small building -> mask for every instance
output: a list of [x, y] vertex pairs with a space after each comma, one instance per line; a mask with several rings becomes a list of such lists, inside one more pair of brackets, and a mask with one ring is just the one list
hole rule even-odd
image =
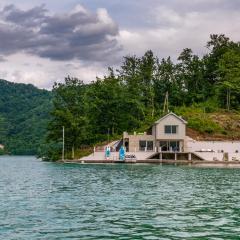
[[187, 122], [183, 119], [172, 112], [170, 112], [161, 118], [152, 125], [149, 131], [142, 133], [138, 134], [135, 132], [131, 135], [126, 132], [123, 133], [123, 143], [126, 149], [126, 151], [131, 152], [145, 151], [164, 152], [164, 151], [169, 152], [175, 151], [176, 152], [184, 152], [186, 148], [186, 126]]

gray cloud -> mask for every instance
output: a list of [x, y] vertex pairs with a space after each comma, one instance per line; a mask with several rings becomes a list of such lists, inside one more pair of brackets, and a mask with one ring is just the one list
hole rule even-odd
[[7, 61], [4, 57], [0, 55], [0, 62], [6, 62]]
[[120, 32], [119, 42], [124, 46], [124, 53], [142, 55], [146, 50], [151, 49], [160, 57], [166, 57], [170, 55], [175, 61], [182, 49], [188, 47], [193, 49], [194, 53], [199, 54], [200, 56], [207, 53], [206, 43], [209, 39], [210, 34], [224, 34], [235, 41], [239, 41], [240, 37], [239, 27], [240, 17], [239, 13], [240, 7], [240, 1], [216, 0], [192, 0], [187, 3], [183, 0], [150, 0], [147, 7], [143, 0], [139, 0], [138, 3], [139, 4], [138, 8], [146, 7], [145, 14], [137, 17], [147, 19], [149, 25], [137, 25], [133, 27], [122, 28]]
[[[90, 9], [99, 9], [94, 12], [89, 11], [80, 5], [71, 11], [68, 8], [78, 0], [31, 0], [1, 0], [1, 6], [10, 2], [16, 4], [0, 9], [0, 56], [1, 68], [5, 70], [0, 73], [0, 78], [5, 78], [11, 81], [19, 82], [32, 83], [40, 87], [50, 88], [55, 80], [60, 81], [68, 74], [78, 77], [87, 82], [92, 81], [97, 76], [104, 76], [109, 65], [114, 67], [119, 65], [123, 55], [135, 54], [141, 56], [147, 50], [152, 49], [160, 58], [169, 56], [176, 60], [183, 48], [189, 47], [197, 54], [202, 55], [209, 51], [204, 47], [209, 39], [209, 35], [213, 33], [219, 34], [223, 33], [235, 41], [239, 41], [240, 37], [239, 25], [240, 19], [240, 0], [146, 0], [132, 0], [128, 1], [118, 0], [111, 1], [107, 0], [81, 0], [80, 2]], [[52, 13], [43, 5], [22, 10], [18, 7], [34, 6], [44, 1]], [[114, 18], [114, 22], [105, 9], [101, 9], [103, 5]], [[60, 14], [53, 14], [59, 10]], [[22, 63], [29, 62], [28, 66]], [[119, 30], [116, 22], [120, 25]]]
[[33, 27], [38, 25], [45, 21], [46, 19], [47, 10], [45, 9], [44, 5], [38, 6], [33, 8], [29, 10], [24, 11], [17, 8], [13, 5], [9, 5], [5, 7], [4, 8], [2, 11], [3, 16], [4, 16], [6, 21], [14, 23], [18, 25], [19, 26], [29, 27]]
[[20, 52], [24, 52], [44, 58], [48, 58], [54, 60], [68, 60], [77, 59], [87, 61], [101, 61], [114, 60], [114, 56], [116, 56], [120, 49], [116, 39], [119, 33], [117, 24], [112, 20], [105, 9], [98, 9], [96, 13], [92, 13], [79, 5], [70, 13], [51, 15], [43, 5], [27, 10], [23, 10], [19, 9], [13, 5], [9, 5], [0, 10], [0, 35], [1, 39], [0, 44], [0, 54], [7, 55]]

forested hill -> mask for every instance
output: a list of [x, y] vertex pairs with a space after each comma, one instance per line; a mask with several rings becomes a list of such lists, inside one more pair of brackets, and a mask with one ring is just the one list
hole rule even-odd
[[[4, 144], [9, 152], [13, 154], [35, 154], [49, 160], [57, 160], [61, 157], [62, 141], [62, 126], [65, 126], [65, 153], [67, 158], [79, 157], [83, 151], [103, 142], [113, 139], [119, 139], [124, 131], [132, 132], [137, 131], [142, 132], [147, 130], [149, 126], [169, 110], [173, 111], [182, 116], [188, 121], [189, 135], [197, 139], [240, 139], [240, 42], [234, 42], [224, 35], [218, 35], [212, 34], [206, 45], [208, 52], [202, 56], [195, 55], [190, 48], [184, 48], [175, 62], [170, 57], [159, 59], [150, 49], [142, 57], [134, 56], [124, 56], [121, 66], [116, 69], [110, 68], [107, 74], [102, 78], [98, 78], [87, 84], [77, 78], [68, 76], [64, 82], [54, 84], [52, 92], [38, 89], [32, 85], [16, 84], [1, 80], [0, 85], [0, 144]], [[51, 109], [51, 119], [49, 113]]]
[[9, 82], [4, 80], [0, 80], [0, 144], [4, 144], [8, 153], [15, 154], [36, 154], [38, 148], [46, 133], [46, 128], [49, 117], [49, 111], [51, 108], [52, 93], [45, 90], [41, 90], [30, 84], [22, 84]]
[[212, 34], [206, 45], [207, 53], [202, 56], [198, 56], [189, 48], [184, 48], [175, 62], [170, 57], [159, 59], [150, 49], [142, 57], [134, 56], [124, 56], [121, 66], [116, 69], [109, 68], [109, 73], [87, 85], [78, 78], [67, 77], [64, 82], [53, 85], [54, 99], [52, 117], [48, 129], [47, 146], [57, 146], [53, 152], [53, 147], [44, 151], [42, 156], [51, 159], [58, 159], [61, 155], [61, 145], [62, 137], [61, 126], [65, 126], [65, 152], [67, 157], [76, 157], [75, 151], [108, 140], [108, 134], [112, 138], [119, 138], [124, 130], [130, 132], [137, 131], [142, 132], [147, 130], [152, 123], [158, 119], [169, 110], [173, 111], [182, 116], [189, 122], [188, 127], [197, 132], [190, 132], [191, 136], [199, 138], [216, 139], [239, 139], [240, 83], [240, 42], [234, 42], [224, 35]]

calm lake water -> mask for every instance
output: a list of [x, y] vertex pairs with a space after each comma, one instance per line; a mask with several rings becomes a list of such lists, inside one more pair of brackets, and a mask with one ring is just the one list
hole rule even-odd
[[51, 240], [56, 239], [150, 239], [240, 239], [240, 169], [190, 168], [186, 167], [143, 165], [67, 165], [41, 162], [33, 157], [0, 157], [0, 239], [32, 240], [39, 239]]

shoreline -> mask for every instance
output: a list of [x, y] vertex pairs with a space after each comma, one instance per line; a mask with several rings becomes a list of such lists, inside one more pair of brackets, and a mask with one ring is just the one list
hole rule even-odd
[[142, 164], [161, 165], [166, 165], [185, 166], [183, 165], [198, 167], [223, 167], [240, 168], [240, 161], [199, 161], [179, 160], [165, 160], [154, 159], [150, 160], [127, 160], [123, 161], [107, 160], [64, 160], [66, 161], [59, 160], [58, 163], [69, 164], [138, 164]]

